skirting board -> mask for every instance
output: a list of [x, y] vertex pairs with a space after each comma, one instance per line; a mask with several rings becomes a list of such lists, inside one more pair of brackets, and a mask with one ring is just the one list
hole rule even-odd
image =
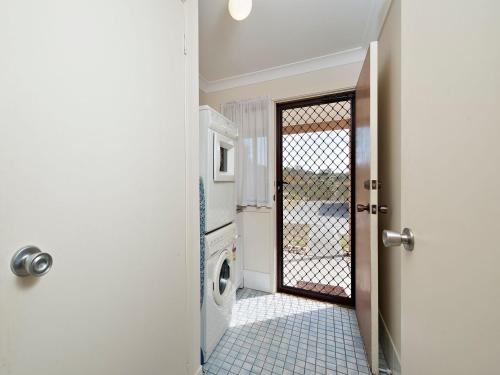
[[272, 277], [271, 274], [247, 270], [244, 270], [244, 287], [265, 292], [272, 293], [273, 289]]
[[401, 366], [399, 356], [395, 347], [394, 342], [390, 334], [386, 324], [382, 316], [379, 311], [379, 327], [380, 343], [382, 351], [389, 366], [392, 371], [392, 375], [401, 375]]

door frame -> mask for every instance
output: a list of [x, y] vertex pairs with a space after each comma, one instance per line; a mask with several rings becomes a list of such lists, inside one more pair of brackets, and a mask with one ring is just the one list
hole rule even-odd
[[186, 309], [191, 323], [186, 333], [187, 337], [183, 344], [188, 354], [186, 368], [186, 374], [201, 374], [202, 368], [200, 361], [201, 333], [200, 288], [200, 263], [199, 188], [199, 69], [199, 22], [198, 2], [182, 0], [185, 10], [185, 37], [183, 43], [185, 58], [185, 83], [186, 87], [185, 96], [185, 118], [184, 122], [186, 155], [185, 177], [186, 189], [186, 235], [185, 261], [187, 266], [186, 281], [187, 304]]
[[[328, 302], [335, 303], [354, 308], [355, 304], [355, 247], [355, 237], [354, 233], [355, 223], [355, 156], [354, 152], [355, 140], [354, 124], [355, 114], [355, 91], [351, 88], [350, 90], [293, 100], [275, 103], [275, 198], [275, 213], [276, 269], [276, 290], [279, 292]], [[282, 114], [283, 110], [300, 107], [324, 104], [344, 100], [351, 100], [350, 148], [351, 186], [350, 185], [351, 196], [349, 221], [351, 234], [351, 298], [335, 296], [329, 296], [311, 291], [288, 287], [283, 285], [283, 193], [281, 183], [283, 179], [282, 160], [283, 155], [282, 148], [283, 145], [282, 140], [283, 135], [282, 128]]]

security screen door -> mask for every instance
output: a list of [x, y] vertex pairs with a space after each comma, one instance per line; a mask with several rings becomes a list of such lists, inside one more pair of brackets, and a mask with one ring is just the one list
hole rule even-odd
[[278, 254], [278, 290], [284, 292], [351, 305], [354, 305], [354, 249], [352, 239], [353, 216], [352, 211], [353, 194], [352, 153], [353, 146], [352, 121], [354, 114], [354, 92], [349, 92], [277, 104], [277, 232]]

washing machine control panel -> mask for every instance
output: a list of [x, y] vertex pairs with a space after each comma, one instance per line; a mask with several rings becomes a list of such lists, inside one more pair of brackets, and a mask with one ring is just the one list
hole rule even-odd
[[220, 229], [206, 236], [206, 241], [207, 247], [210, 251], [210, 253], [226, 248], [230, 248], [231, 250], [236, 240], [236, 225], [232, 224], [228, 226]]

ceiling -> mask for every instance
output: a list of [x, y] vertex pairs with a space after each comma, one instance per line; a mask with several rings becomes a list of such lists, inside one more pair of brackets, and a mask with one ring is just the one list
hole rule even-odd
[[236, 21], [231, 18], [227, 9], [228, 0], [199, 0], [200, 52], [200, 75], [204, 81], [213, 82], [296, 63], [361, 47], [365, 48], [370, 40], [377, 37], [390, 1], [384, 0], [253, 0], [253, 11], [246, 20]]

